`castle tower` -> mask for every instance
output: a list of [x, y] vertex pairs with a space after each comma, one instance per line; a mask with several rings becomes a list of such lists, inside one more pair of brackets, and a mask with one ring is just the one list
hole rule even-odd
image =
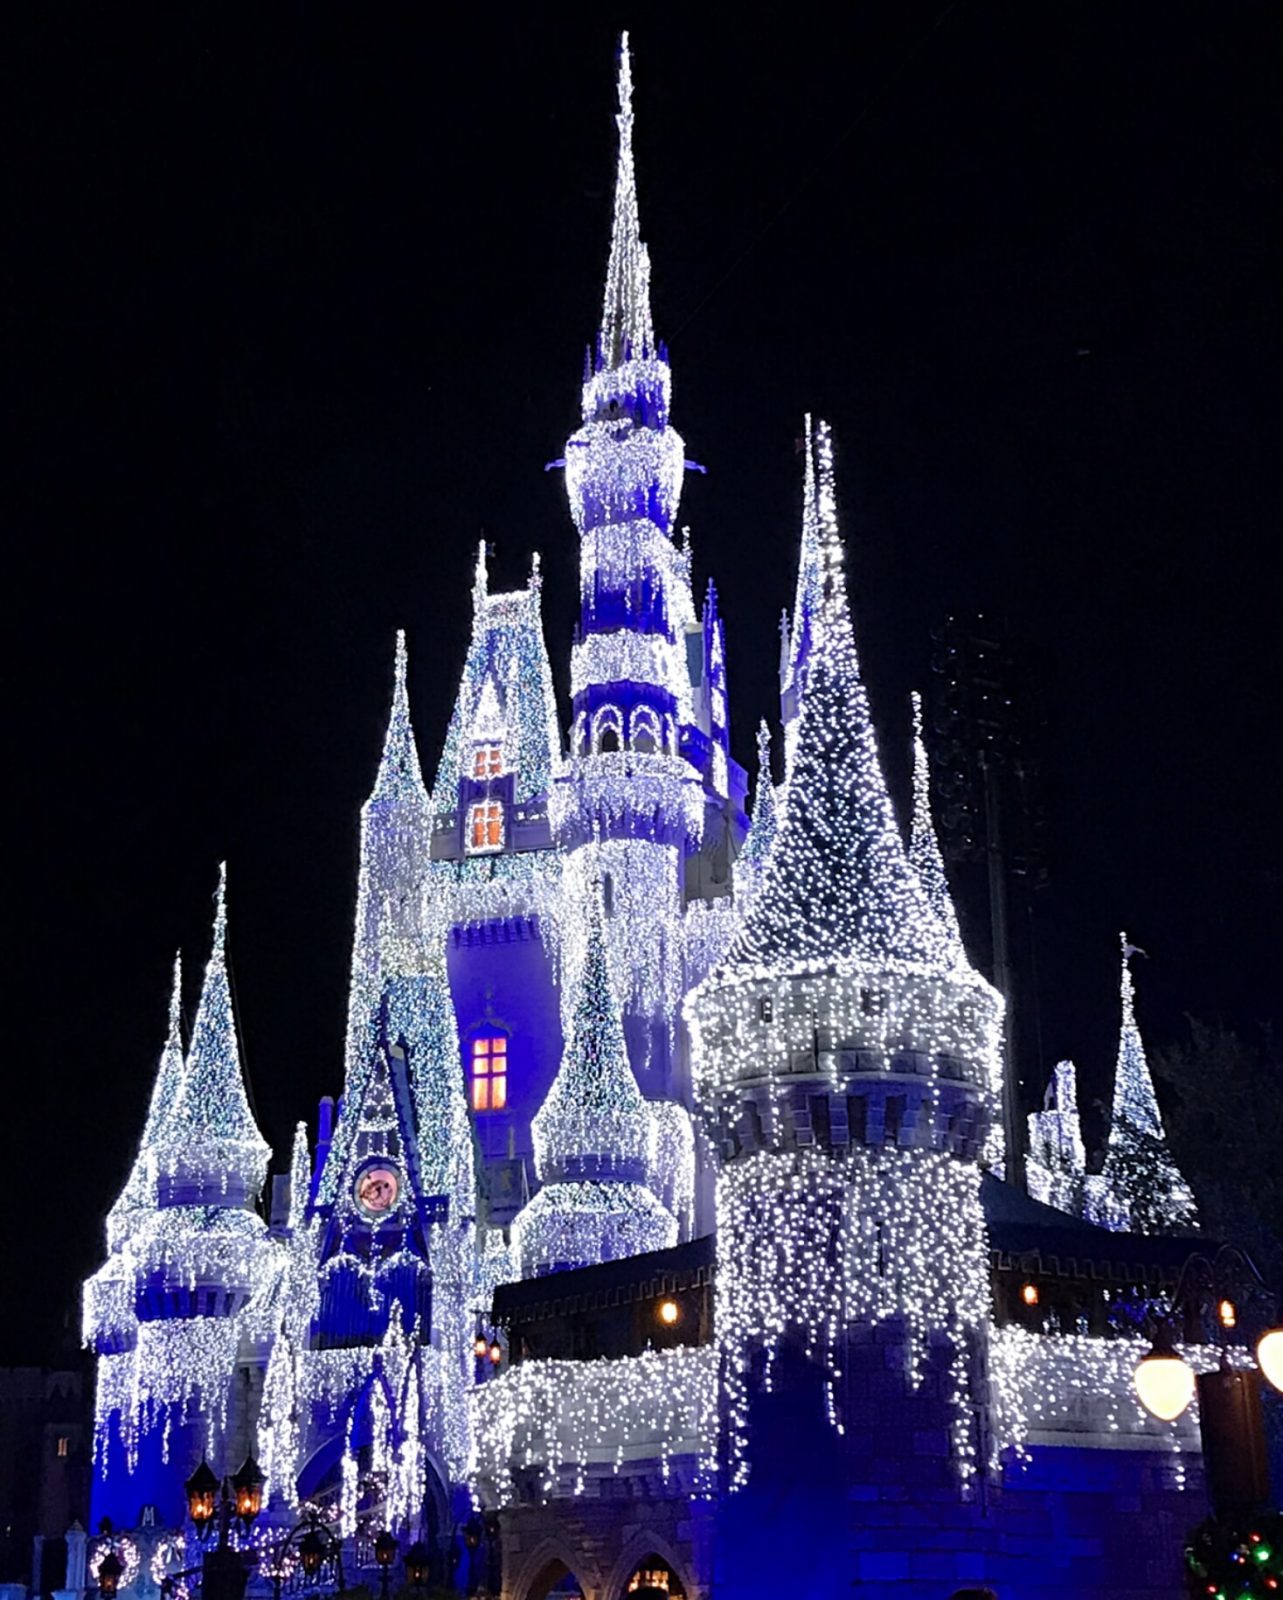
[[1121, 1026], [1108, 1145], [1101, 1179], [1093, 1183], [1096, 1219], [1108, 1227], [1143, 1233], [1191, 1233], [1198, 1227], [1194, 1196], [1170, 1153], [1143, 1044], [1135, 1016], [1135, 989], [1129, 961], [1136, 950], [1122, 933], [1121, 994]]
[[913, 732], [913, 809], [909, 851], [910, 863], [917, 875], [929, 905], [946, 936], [949, 953], [956, 962], [966, 963], [966, 956], [956, 910], [948, 883], [931, 807], [930, 788], [930, 770], [924, 737], [921, 695], [915, 691], [912, 696]]
[[[180, 1076], [169, 1058], [176, 1036], [172, 1031], [153, 1096], [168, 1105], [163, 1124], [144, 1134], [143, 1173], [135, 1168], [117, 1213], [113, 1279], [121, 1296], [131, 1296], [136, 1329], [131, 1350], [122, 1325], [118, 1350], [109, 1351], [110, 1327], [91, 1306], [101, 1296], [94, 1278], [86, 1288], [86, 1332], [110, 1364], [100, 1371], [97, 1421], [104, 1472], [95, 1482], [94, 1511], [131, 1526], [142, 1503], [154, 1503], [174, 1524], [182, 1520], [181, 1481], [203, 1453], [221, 1462], [246, 1435], [245, 1398], [254, 1385], [239, 1381], [241, 1365], [253, 1359], [246, 1345], [246, 1315], [252, 1302], [265, 1297], [282, 1262], [256, 1209], [271, 1153], [251, 1113], [242, 1069], [226, 957], [226, 867], [220, 868], [213, 941], [188, 1054]], [[123, 1451], [113, 1451], [113, 1428]]]
[[861, 1517], [886, 1486], [922, 1489], [942, 1507], [962, 1501], [978, 1470], [982, 1348], [988, 1317], [987, 1254], [980, 1204], [980, 1148], [993, 1115], [1001, 1000], [950, 948], [950, 940], [906, 857], [881, 771], [848, 608], [828, 428], [819, 423], [813, 438], [820, 607], [798, 717], [786, 810], [759, 887], [728, 957], [688, 1000], [698, 1104], [722, 1145], [717, 1188], [718, 1336], [724, 1352], [727, 1484], [748, 1495], [728, 1551], [718, 1593], [751, 1594], [764, 1541], [784, 1535], [772, 1522], [778, 1474], [803, 1450], [828, 1465], [819, 1480], [832, 1485], [833, 1502], [787, 1514], [839, 1519], [822, 1540], [828, 1564], [800, 1585], [808, 1594], [847, 1594], [853, 1577], [891, 1576], [922, 1530], [893, 1527], [894, 1517]]
[[560, 1070], [534, 1122], [536, 1168], [543, 1187], [517, 1216], [513, 1238], [522, 1275], [528, 1277], [663, 1248], [676, 1242], [677, 1224], [647, 1184], [654, 1157], [656, 1126], [629, 1065], [617, 1001], [612, 990], [600, 906], [595, 891], [587, 920], [586, 948], [576, 965], [569, 1032]]
[[1056, 1063], [1046, 1092], [1043, 1109], [1028, 1115], [1027, 1185], [1029, 1194], [1035, 1199], [1072, 1215], [1083, 1216], [1086, 1198], [1085, 1150], [1082, 1138], [1077, 1103], [1076, 1068], [1070, 1059]]
[[[713, 601], [700, 621], [693, 605], [687, 557], [672, 540], [685, 467], [683, 441], [670, 424], [671, 375], [666, 350], [655, 341], [650, 304], [648, 254], [640, 236], [634, 164], [631, 65], [626, 34], [620, 50], [617, 172], [613, 225], [601, 327], [582, 392], [582, 425], [567, 442], [564, 463], [569, 505], [580, 536], [581, 615], [572, 661], [573, 727], [570, 760], [553, 802], [557, 839], [570, 853], [567, 871], [572, 899], [584, 900], [594, 874], [602, 875], [612, 972], [634, 1069], [647, 1096], [663, 1097], [680, 1090], [672, 1041], [673, 1020], [684, 986], [681, 929], [686, 857], [695, 855], [704, 837], [706, 802], [717, 805], [729, 786], [725, 739], [725, 679], [720, 661], [702, 661], [705, 647], [720, 652], [723, 643]], [[688, 636], [699, 652], [716, 718], [700, 728], [694, 700]]]

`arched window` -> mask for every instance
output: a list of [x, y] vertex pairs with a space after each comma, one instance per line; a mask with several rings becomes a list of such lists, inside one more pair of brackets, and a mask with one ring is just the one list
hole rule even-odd
[[594, 749], [598, 752], [612, 752], [619, 751], [623, 744], [621, 715], [617, 707], [605, 706], [598, 710], [594, 719]]
[[653, 753], [659, 748], [661, 737], [660, 719], [652, 707], [640, 706], [633, 711], [631, 719], [631, 738], [632, 748], [639, 753]]

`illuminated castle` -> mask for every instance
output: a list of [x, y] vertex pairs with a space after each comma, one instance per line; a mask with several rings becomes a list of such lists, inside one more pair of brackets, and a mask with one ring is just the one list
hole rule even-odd
[[[1042, 1257], [1056, 1227], [1142, 1286], [1125, 1241], [1009, 1192], [997, 1181], [1002, 999], [968, 962], [932, 826], [920, 727], [913, 824], [903, 841], [881, 771], [845, 584], [831, 432], [808, 422], [799, 573], [781, 660], [782, 780], [774, 782], [764, 731], [750, 821], [745, 773], [730, 753], [724, 628], [712, 583], [696, 606], [689, 544], [677, 528], [685, 449], [670, 421], [671, 369], [651, 322], [648, 255], [639, 230], [627, 42], [620, 65], [615, 210], [600, 331], [586, 363], [581, 417], [561, 460], [580, 548], [580, 621], [570, 658], [570, 719], [564, 739], [543, 630], [538, 558], [524, 589], [491, 593], [483, 546], [475, 572], [472, 639], [431, 789], [423, 782], [399, 638], [383, 759], [363, 817], [344, 1082], [261, 1205], [271, 1155], [249, 1111], [226, 968], [224, 880], [195, 1024], [185, 1044], [177, 970], [167, 1036], [137, 1157], [108, 1221], [106, 1262], [85, 1286], [85, 1335], [98, 1356], [95, 1512], [130, 1530], [154, 1506], [153, 1533], [132, 1535], [136, 1593], [184, 1560], [182, 1480], [204, 1454], [221, 1471], [253, 1452], [269, 1477], [269, 1532], [305, 1504], [327, 1507], [356, 1553], [372, 1528], [430, 1541], [438, 1579], [496, 1587], [513, 1600], [560, 1594], [607, 1600], [647, 1582], [676, 1594], [755, 1595], [786, 1543], [798, 1594], [840, 1594], [860, 1580], [909, 1597], [1022, 1571], [1013, 1552], [1049, 1527], [1098, 1551], [1021, 1593], [1102, 1595], [1099, 1561], [1129, 1558], [1138, 1517], [1179, 1513], [1191, 1427], [1154, 1424], [1126, 1397], [1135, 1345], [1106, 1338], [1105, 1304]], [[1137, 1507], [1092, 1533], [1065, 1504], [1076, 1471]], [[1176, 1272], [1184, 1246], [1152, 1240], [1144, 1271]], [[485, 1510], [485, 1549], [460, 1556], [456, 1531]], [[1174, 1593], [1137, 1558], [1128, 1594]], [[1015, 1279], [1042, 1277], [1047, 1305], [1016, 1295]]]

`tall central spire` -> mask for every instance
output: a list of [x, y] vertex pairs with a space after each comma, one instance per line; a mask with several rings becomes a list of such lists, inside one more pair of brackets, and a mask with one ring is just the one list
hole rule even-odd
[[631, 59], [627, 32], [620, 39], [617, 123], [619, 142], [613, 225], [599, 345], [599, 364], [615, 368], [630, 358], [650, 356], [654, 343], [650, 298], [650, 268], [647, 248], [641, 239], [632, 138], [633, 123]]

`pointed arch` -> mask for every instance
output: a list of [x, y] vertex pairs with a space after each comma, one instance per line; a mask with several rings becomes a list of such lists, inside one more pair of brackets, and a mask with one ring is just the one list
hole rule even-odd
[[662, 736], [660, 717], [654, 709], [645, 705], [639, 705], [633, 710], [630, 720], [630, 744], [633, 749], [641, 753], [655, 753], [661, 748]]
[[694, 1584], [689, 1574], [689, 1563], [680, 1559], [669, 1541], [654, 1528], [643, 1528], [634, 1533], [625, 1543], [611, 1570], [610, 1576], [603, 1592], [602, 1600], [626, 1600], [629, 1584], [639, 1566], [643, 1565], [649, 1557], [657, 1557], [668, 1567], [679, 1584], [686, 1600], [698, 1600], [704, 1591]]
[[541, 1542], [522, 1562], [515, 1575], [512, 1591], [515, 1600], [546, 1600], [554, 1586], [567, 1576], [578, 1583], [585, 1600], [599, 1600], [601, 1590], [600, 1576], [590, 1558], [578, 1561], [563, 1540], [550, 1538]]
[[594, 715], [592, 725], [593, 729], [592, 748], [594, 753], [600, 753], [604, 751], [617, 751], [623, 748], [623, 724], [619, 707], [607, 705], [599, 708]]

